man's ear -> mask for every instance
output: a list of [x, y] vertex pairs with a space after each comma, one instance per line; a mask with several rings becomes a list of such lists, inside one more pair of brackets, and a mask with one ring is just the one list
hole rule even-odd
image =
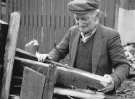
[[76, 18], [76, 15], [72, 16], [74, 17], [74, 24], [78, 25], [78, 22]]
[[99, 9], [97, 12], [96, 10], [95, 21], [96, 19], [96, 23], [97, 25], [100, 21], [100, 19], [102, 15]]
[[100, 10], [96, 10], [96, 18], [100, 18], [101, 17], [101, 13]]

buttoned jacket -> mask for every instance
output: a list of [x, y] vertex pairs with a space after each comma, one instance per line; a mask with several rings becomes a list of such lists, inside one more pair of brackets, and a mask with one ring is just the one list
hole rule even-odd
[[[129, 71], [129, 63], [126, 58], [124, 52], [121, 42], [119, 33], [112, 29], [104, 26], [100, 24], [96, 26], [98, 27], [97, 28], [96, 32], [94, 35], [93, 47], [92, 52], [92, 73], [99, 74], [97, 75], [111, 74], [115, 82], [115, 88], [117, 88], [128, 75]], [[54, 61], [58, 61], [64, 58], [68, 53], [68, 55], [70, 59], [70, 63], [69, 61], [70, 66], [74, 66], [76, 56], [78, 45], [79, 40], [80, 36], [80, 32], [77, 26], [74, 26], [70, 28], [64, 37], [61, 41], [49, 54], [52, 58]], [[82, 61], [83, 63], [83, 60]]]

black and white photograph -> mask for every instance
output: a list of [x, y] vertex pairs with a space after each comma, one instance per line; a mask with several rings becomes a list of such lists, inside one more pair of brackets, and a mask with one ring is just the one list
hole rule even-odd
[[0, 0], [0, 99], [135, 99], [135, 0]]

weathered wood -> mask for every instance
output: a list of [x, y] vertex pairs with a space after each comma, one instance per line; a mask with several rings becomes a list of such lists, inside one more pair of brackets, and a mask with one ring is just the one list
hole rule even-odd
[[37, 61], [37, 58], [35, 57], [36, 56], [28, 52], [18, 48], [16, 50], [16, 55], [15, 56], [26, 59], [34, 60]]
[[[15, 56], [19, 58], [28, 59], [38, 61], [37, 57], [30, 52], [28, 52], [19, 48], [17, 48], [16, 51], [16, 55]], [[50, 63], [61, 67], [70, 68], [72, 69], [72, 67], [62, 64], [61, 63], [50, 60], [46, 60], [46, 63]]]
[[69, 89], [59, 88], [55, 87], [54, 90], [54, 94], [65, 95], [76, 97], [80, 99], [80, 98], [83, 99], [128, 99], [130, 98], [123, 97], [116, 95], [107, 95], [103, 93], [99, 92], [91, 91], [93, 90], [79, 89]]
[[72, 69], [61, 67], [57, 67], [58, 74], [57, 81], [59, 83], [61, 83], [65, 85], [66, 86], [68, 85], [73, 86], [79, 88], [87, 89], [88, 88], [97, 90], [95, 89], [100, 89], [105, 87], [99, 82], [103, 82], [107, 83], [108, 81], [104, 78], [103, 77], [103, 76], [98, 75], [94, 74], [78, 69], [72, 68]]
[[26, 66], [31, 68], [39, 72], [45, 74], [43, 75], [47, 75], [48, 69], [49, 71], [49, 66], [50, 64], [43, 63], [31, 60], [17, 57], [15, 57], [15, 59], [18, 63], [19, 61], [22, 66]]
[[2, 81], [2, 88], [1, 99], [8, 99], [9, 95], [10, 85], [12, 73], [14, 60], [16, 46], [18, 35], [20, 20], [20, 14], [18, 12], [15, 12], [11, 13], [9, 28], [8, 34], [7, 37], [6, 47], [5, 47], [6, 49], [5, 50], [4, 65], [4, 73]]
[[44, 86], [43, 94], [42, 98], [45, 99], [52, 99], [53, 93], [54, 85], [56, 81], [56, 76], [57, 76], [56, 72], [57, 74], [56, 70], [56, 66], [55, 66], [48, 64], [35, 61], [30, 60], [17, 57], [15, 57], [15, 60], [21, 62], [22, 65], [25, 66], [29, 67], [39, 72], [44, 74], [45, 76], [46, 74], [46, 78]]
[[[97, 75], [87, 72], [77, 69], [73, 68], [59, 67], [58, 64], [56, 69], [57, 71], [57, 78], [56, 82], [64, 84], [66, 86], [74, 86], [80, 88], [90, 88], [99, 89], [105, 87], [101, 84], [99, 83], [102, 82], [107, 82], [105, 83], [109, 82], [104, 78], [102, 77], [104, 76]], [[17, 58], [17, 56], [15, 59], [22, 62], [23, 63], [32, 68], [34, 68], [40, 72], [47, 74], [48, 68], [49, 70], [49, 65], [43, 63], [30, 60], [21, 58]]]
[[56, 72], [57, 74], [56, 70], [56, 66], [52, 65], [50, 65], [49, 68], [48, 72], [46, 76], [46, 80], [44, 88], [43, 95], [42, 99], [52, 99], [54, 90], [54, 85], [56, 82], [56, 76], [57, 76]]
[[20, 99], [42, 99], [43, 88], [44, 86], [45, 80], [45, 76], [42, 74], [27, 67], [24, 68], [23, 79], [21, 89]]
[[105, 95], [103, 93], [90, 91], [91, 90], [80, 90], [70, 89], [58, 88], [54, 88], [54, 94], [64, 95], [71, 96], [83, 99], [104, 99], [105, 97]]

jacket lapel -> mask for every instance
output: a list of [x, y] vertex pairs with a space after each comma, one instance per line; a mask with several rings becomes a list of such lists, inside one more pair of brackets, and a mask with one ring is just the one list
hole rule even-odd
[[78, 46], [79, 39], [80, 35], [80, 33], [77, 33], [77, 34], [74, 40], [73, 40], [71, 52], [72, 62], [72, 64], [70, 65], [74, 66], [75, 59]]
[[102, 41], [101, 32], [100, 34], [101, 31], [98, 25], [97, 30], [95, 34], [93, 46], [92, 55], [92, 72], [95, 73], [97, 69], [98, 63], [100, 57], [103, 44]]

